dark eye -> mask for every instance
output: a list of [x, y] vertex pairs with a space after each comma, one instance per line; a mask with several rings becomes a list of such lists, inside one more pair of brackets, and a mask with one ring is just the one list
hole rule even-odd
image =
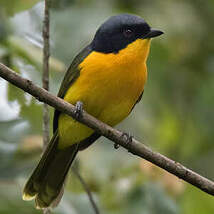
[[131, 29], [125, 29], [124, 28], [123, 33], [126, 38], [128, 38], [132, 37], [134, 33], [133, 32]]

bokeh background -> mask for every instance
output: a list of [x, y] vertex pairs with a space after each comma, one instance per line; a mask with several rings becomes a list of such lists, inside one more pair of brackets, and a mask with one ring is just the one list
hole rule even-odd
[[[75, 55], [86, 45], [90, 42], [98, 26], [110, 16], [120, 13], [132, 13], [142, 16], [152, 26], [163, 30], [166, 34], [153, 40], [148, 65], [148, 80], [143, 98], [132, 113], [118, 128], [131, 133], [137, 138], [157, 151], [179, 162], [213, 180], [214, 176], [214, 41], [214, 0], [208, 0], [167, 0], [163, 1], [153, 0], [101, 0], [52, 0], [51, 17], [51, 51], [50, 82], [51, 92], [56, 94], [66, 69]], [[81, 174], [90, 188], [102, 214], [214, 214], [214, 201], [212, 197], [149, 163], [130, 154], [122, 148], [115, 150], [112, 142], [102, 138], [87, 150], [79, 154], [76, 164]], [[34, 202], [23, 202], [21, 196], [23, 186], [39, 159], [42, 149], [42, 104], [30, 96], [0, 78], [0, 214], [17, 213], [28, 214], [41, 212], [34, 209]], [[41, 49], [42, 40], [41, 36], [44, 2], [36, 0], [0, 0], [0, 61], [34, 82], [41, 85], [42, 54]], [[65, 194], [61, 203], [54, 213], [59, 214], [90, 214], [94, 213], [85, 191], [76, 176], [71, 172], [68, 179]]]

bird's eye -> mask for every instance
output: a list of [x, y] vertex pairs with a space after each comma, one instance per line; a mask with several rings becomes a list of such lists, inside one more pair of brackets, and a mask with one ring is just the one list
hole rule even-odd
[[123, 33], [126, 38], [129, 38], [133, 36], [133, 31], [130, 29], [125, 29], [124, 28]]

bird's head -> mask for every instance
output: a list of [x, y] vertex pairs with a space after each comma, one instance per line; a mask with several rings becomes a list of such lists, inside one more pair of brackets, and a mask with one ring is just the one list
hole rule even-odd
[[144, 19], [138, 16], [127, 14], [123, 14], [121, 15], [113, 16], [103, 23], [97, 31], [93, 40], [91, 44], [94, 51], [105, 53], [117, 53], [121, 50], [125, 48], [130, 44], [139, 39], [142, 40], [150, 39], [154, 37], [160, 36], [164, 32], [152, 28], [146, 23]]

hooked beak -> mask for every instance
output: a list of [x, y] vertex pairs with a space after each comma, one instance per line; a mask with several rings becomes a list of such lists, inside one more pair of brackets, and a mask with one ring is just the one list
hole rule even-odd
[[149, 33], [146, 34], [143, 38], [143, 39], [152, 38], [162, 35], [164, 33], [162, 31], [155, 29], [153, 29], [151, 28]]

